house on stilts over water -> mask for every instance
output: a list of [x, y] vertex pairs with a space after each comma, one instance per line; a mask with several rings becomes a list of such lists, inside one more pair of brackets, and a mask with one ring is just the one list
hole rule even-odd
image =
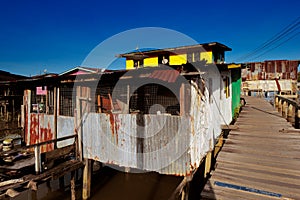
[[[214, 41], [213, 43], [199, 44], [190, 46], [124, 53], [118, 56], [126, 58], [126, 70], [101, 70], [90, 68], [78, 67], [58, 75], [37, 80], [33, 80], [24, 90], [24, 111], [25, 143], [29, 145], [71, 135], [78, 135], [78, 155], [80, 159], [90, 159], [115, 166], [181, 176], [189, 176], [195, 172], [209, 152], [213, 150], [222, 132], [222, 126], [230, 125], [240, 105], [241, 66], [225, 64], [225, 51], [231, 51], [229, 47]], [[42, 152], [46, 152], [72, 144], [76, 140], [70, 140], [47, 145], [42, 148]]]

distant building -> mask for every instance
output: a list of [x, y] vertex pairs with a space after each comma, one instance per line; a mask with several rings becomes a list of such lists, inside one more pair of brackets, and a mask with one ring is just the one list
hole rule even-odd
[[245, 80], [249, 81], [256, 80], [269, 80], [282, 79], [286, 79], [297, 80], [297, 69], [300, 62], [300, 61], [296, 60], [269, 60], [267, 61], [259, 62], [255, 62], [245, 63], [246, 67], [246, 68], [242, 70], [242, 79]]
[[298, 66], [300, 62], [299, 60], [267, 60], [269, 61], [257, 62], [245, 63], [246, 68], [242, 69], [242, 81], [243, 79], [242, 89], [246, 95], [263, 96], [272, 96], [276, 93], [287, 94], [296, 94], [297, 88], [296, 83], [297, 85], [297, 72]]
[[0, 115], [1, 121], [10, 122], [17, 122], [19, 117], [20, 117], [21, 111], [20, 106], [21, 108], [23, 97], [23, 90], [21, 87], [17, 87], [16, 85], [16, 81], [27, 78], [27, 77], [10, 73], [5, 71], [0, 70]]

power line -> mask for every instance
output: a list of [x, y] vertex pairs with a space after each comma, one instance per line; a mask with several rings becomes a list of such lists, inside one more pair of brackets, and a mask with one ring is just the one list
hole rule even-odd
[[257, 56], [253, 58], [253, 60], [258, 58], [275, 49], [279, 47], [288, 41], [292, 39], [298, 35], [299, 33], [300, 35], [300, 32], [297, 32], [297, 33], [293, 35], [276, 46], [272, 48]]
[[[241, 57], [237, 59], [238, 61], [245, 60], [254, 56], [257, 54], [258, 54], [265, 49], [270, 48], [270, 47], [278, 42], [291, 34], [299, 29], [300, 20], [300, 16], [293, 21], [293, 22], [289, 24], [283, 29], [261, 45], [256, 48], [252, 51], [244, 56]], [[281, 46], [284, 43], [280, 43], [280, 45], [277, 45], [276, 48]], [[287, 39], [286, 41], [290, 40], [292, 38], [296, 36], [292, 36], [292, 37]], [[274, 49], [276, 49], [274, 48], [271, 49], [266, 51], [268, 52]]]

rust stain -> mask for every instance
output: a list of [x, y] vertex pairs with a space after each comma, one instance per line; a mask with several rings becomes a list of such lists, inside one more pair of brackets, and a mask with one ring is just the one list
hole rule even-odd
[[[41, 127], [43, 120], [41, 122], [39, 119], [39, 115], [37, 114], [31, 114], [30, 117], [30, 127], [29, 132], [30, 136], [30, 140], [31, 141], [26, 141], [27, 145], [29, 142], [29, 145], [36, 144], [47, 141], [52, 140], [54, 135], [51, 129], [50, 122], [48, 122], [47, 127]], [[54, 149], [54, 145], [52, 144], [49, 144], [41, 146], [41, 152], [45, 152], [50, 151]], [[28, 136], [27, 139], [28, 140]]]
[[38, 128], [39, 124], [38, 120], [38, 116], [34, 114], [31, 114], [30, 117], [30, 141], [29, 145], [38, 143], [39, 136], [38, 133]]
[[114, 117], [112, 113], [109, 113], [110, 123], [111, 127], [110, 125], [112, 133], [113, 136], [115, 132], [115, 127], [114, 129], [115, 125], [114, 127], [115, 123], [114, 120], [115, 122]]
[[[40, 133], [41, 135], [40, 134], [41, 141], [39, 142], [43, 142], [48, 141], [53, 139], [53, 137], [54, 133], [53, 135], [51, 128], [50, 123], [49, 121], [46, 129], [46, 127], [44, 128], [40, 128]], [[50, 151], [53, 150], [53, 144], [46, 144], [48, 145], [44, 145], [41, 147], [41, 151], [44, 152]]]
[[110, 123], [111, 130], [113, 138], [114, 136], [116, 140], [116, 144], [118, 144], [118, 131], [120, 127], [119, 119], [118, 119], [117, 115], [115, 115], [111, 113], [109, 113]]

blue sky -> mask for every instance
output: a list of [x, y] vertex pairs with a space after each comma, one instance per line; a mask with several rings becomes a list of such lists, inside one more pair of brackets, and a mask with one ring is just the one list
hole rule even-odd
[[[42, 73], [45, 68], [49, 72], [59, 73], [81, 64], [91, 50], [95, 48], [101, 42], [114, 35], [127, 30], [143, 27], [161, 27], [171, 29], [187, 35], [200, 43], [218, 41], [232, 48], [232, 52], [226, 54], [226, 62], [236, 62], [238, 58], [250, 52], [280, 31], [299, 16], [300, 1], [290, 0], [281, 1], [275, 0], [261, 0], [241, 1], [227, 0], [203, 1], [199, 0], [191, 1], [145, 1], [141, 0], [125, 1], [79, 1], [75, 0], [71, 1], [42, 0], [38, 1], [28, 0], [0, 0], [0, 69], [14, 73], [26, 75], [34, 75]], [[258, 61], [270, 59], [300, 59], [300, 34], [278, 48], [256, 59]], [[125, 52], [114, 52], [116, 54]]]

